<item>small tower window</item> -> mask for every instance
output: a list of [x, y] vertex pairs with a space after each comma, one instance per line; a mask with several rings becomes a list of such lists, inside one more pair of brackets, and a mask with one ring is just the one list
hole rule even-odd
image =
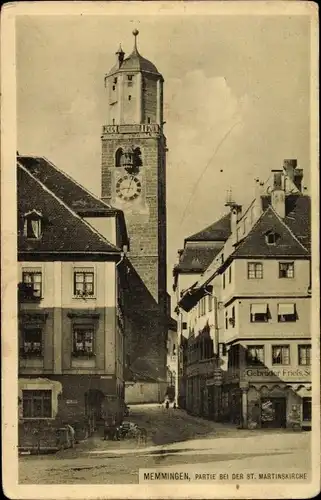
[[133, 96], [129, 95], [128, 98], [129, 101], [131, 101], [131, 97]]
[[115, 165], [116, 167], [120, 167], [121, 165], [121, 158], [123, 154], [123, 150], [124, 149], [120, 148], [116, 151], [115, 158]]
[[42, 214], [36, 210], [32, 210], [32, 211], [25, 214], [24, 217], [24, 227], [23, 232], [24, 236], [30, 239], [40, 239], [42, 234]]
[[116, 86], [117, 82], [117, 77], [115, 77], [114, 79], [114, 83]]
[[151, 120], [149, 116], [147, 119], [148, 124], [152, 123], [151, 122]]
[[113, 90], [114, 92], [116, 88], [116, 87], [114, 84], [112, 88]]
[[133, 75], [127, 75], [128, 81], [132, 81], [133, 77]]

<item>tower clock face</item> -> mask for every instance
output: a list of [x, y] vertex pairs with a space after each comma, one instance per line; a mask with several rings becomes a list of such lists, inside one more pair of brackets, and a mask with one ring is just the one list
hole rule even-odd
[[117, 180], [116, 185], [116, 193], [119, 198], [125, 201], [132, 201], [139, 197], [141, 193], [142, 189], [141, 183], [139, 179], [135, 176], [131, 175], [125, 175]]

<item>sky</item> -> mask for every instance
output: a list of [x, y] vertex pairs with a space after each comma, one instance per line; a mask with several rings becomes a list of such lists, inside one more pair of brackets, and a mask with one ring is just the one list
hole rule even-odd
[[104, 86], [104, 76], [115, 63], [115, 53], [120, 43], [128, 56], [133, 47], [133, 28], [139, 29], [138, 47], [141, 54], [155, 64], [164, 77], [164, 129], [168, 144], [167, 175], [168, 291], [172, 285], [172, 269], [177, 260], [177, 250], [183, 247], [184, 238], [204, 228], [226, 213], [225, 200], [227, 191], [231, 189], [235, 200], [245, 206], [253, 199], [255, 178], [266, 180], [271, 169], [280, 168], [285, 158], [296, 158], [305, 175], [304, 182], [309, 189], [310, 149], [309, 125], [310, 115], [309, 75], [310, 65], [309, 17], [305, 16], [220, 15], [150, 16], [24, 16], [17, 17], [16, 32], [17, 97], [17, 146], [19, 153], [45, 156], [83, 185], [99, 196], [101, 189], [101, 130], [106, 118], [107, 102]]

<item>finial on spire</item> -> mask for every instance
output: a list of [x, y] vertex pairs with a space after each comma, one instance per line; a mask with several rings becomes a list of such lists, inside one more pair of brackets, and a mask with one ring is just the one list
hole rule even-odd
[[136, 29], [134, 29], [132, 33], [133, 34], [135, 39], [134, 46], [134, 51], [137, 51], [137, 37], [139, 33], [140, 32]]

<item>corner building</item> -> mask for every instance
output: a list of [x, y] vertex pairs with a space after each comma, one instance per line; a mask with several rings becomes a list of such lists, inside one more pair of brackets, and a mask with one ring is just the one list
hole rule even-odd
[[166, 139], [163, 133], [163, 78], [154, 65], [139, 54], [136, 43], [138, 31], [134, 30], [134, 47], [132, 53], [126, 58], [121, 46], [116, 54], [116, 64], [105, 77], [107, 118], [102, 133], [102, 199], [120, 209], [124, 212], [130, 240], [130, 269], [124, 286], [126, 334], [126, 380], [132, 382], [127, 387], [126, 402], [155, 401], [161, 399], [166, 388], [166, 339], [167, 331], [166, 262]]

